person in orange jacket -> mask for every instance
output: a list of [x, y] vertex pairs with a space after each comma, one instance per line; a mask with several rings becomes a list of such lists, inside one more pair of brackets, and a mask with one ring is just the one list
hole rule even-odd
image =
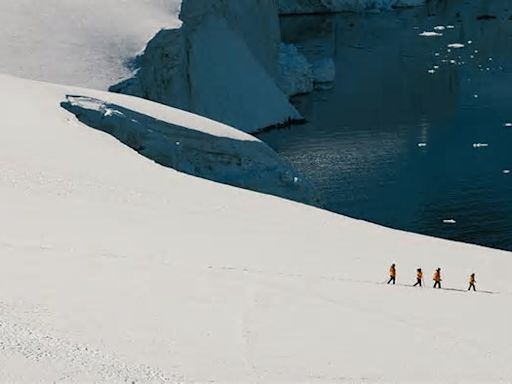
[[469, 278], [469, 284], [468, 291], [472, 289], [475, 291], [476, 291], [475, 283], [476, 283], [475, 277], [475, 273], [472, 273]]
[[419, 285], [421, 287], [422, 285], [423, 273], [421, 268], [418, 268], [417, 270], [416, 277], [417, 281], [413, 286], [415, 287]]
[[396, 268], [395, 264], [392, 264], [389, 270], [389, 275], [390, 277], [387, 283], [388, 284], [390, 284], [392, 282], [394, 286], [396, 279]]
[[434, 273], [433, 278], [434, 284], [433, 288], [441, 288], [441, 269], [439, 268], [438, 267]]

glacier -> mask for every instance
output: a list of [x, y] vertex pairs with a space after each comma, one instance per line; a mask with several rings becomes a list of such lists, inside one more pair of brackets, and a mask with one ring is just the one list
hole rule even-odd
[[293, 48], [281, 42], [279, 22], [279, 13], [334, 11], [359, 8], [388, 8], [392, 6], [418, 5], [421, 0], [355, 0], [351, 1], [303, 0], [259, 0], [228, 1], [224, 0], [147, 0], [123, 2], [121, 15], [118, 0], [104, 0], [75, 1], [51, 0], [40, 2], [20, 0], [0, 2], [0, 32], [3, 37], [0, 41], [0, 72], [31, 79], [74, 85], [135, 95], [196, 113], [230, 125], [247, 132], [254, 132], [266, 128], [303, 120], [302, 116], [289, 101], [288, 96], [312, 90], [316, 82], [330, 82], [334, 77], [333, 62], [307, 63]]

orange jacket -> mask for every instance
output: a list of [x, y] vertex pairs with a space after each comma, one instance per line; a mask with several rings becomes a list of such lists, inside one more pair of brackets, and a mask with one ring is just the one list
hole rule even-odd
[[437, 282], [441, 281], [441, 277], [440, 272], [436, 271], [435, 271], [433, 276], [433, 280]]
[[394, 267], [390, 267], [389, 272], [390, 277], [396, 277], [396, 268]]
[[416, 275], [417, 277], [417, 279], [421, 280], [423, 277], [423, 272], [418, 271]]

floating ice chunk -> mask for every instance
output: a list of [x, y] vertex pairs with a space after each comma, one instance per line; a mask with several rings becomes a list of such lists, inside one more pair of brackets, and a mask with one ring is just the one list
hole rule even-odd
[[439, 52], [435, 52], [434, 54], [435, 56], [439, 56], [441, 54]]
[[435, 72], [435, 70], [433, 69], [429, 69], [428, 72], [430, 74], [434, 74]]
[[445, 26], [438, 25], [440, 26], [436, 26], [432, 29], [437, 30], [445, 30]]
[[453, 60], [448, 61], [452, 64], [456, 64], [456, 61], [452, 59]]
[[474, 57], [474, 55], [470, 55], [470, 58], [473, 59]]
[[176, 141], [175, 145], [176, 144], [178, 147], [181, 143], [178, 141]]
[[508, 169], [504, 169], [503, 172], [503, 174], [509, 174], [512, 172]]
[[435, 69], [439, 69], [439, 66], [438, 65], [434, 65], [433, 68]]
[[477, 54], [480, 52], [478, 50], [474, 50], [474, 53]]
[[295, 176], [293, 179], [294, 183], [298, 183], [299, 182], [299, 178]]
[[418, 147], [426, 147], [427, 145], [427, 143], [421, 142], [423, 143], [418, 143]]
[[468, 40], [467, 43], [468, 44], [472, 44], [473, 43], [472, 40]]
[[473, 96], [474, 98], [478, 98], [480, 96], [478, 94], [474, 94]]
[[420, 32], [419, 36], [428, 37], [442, 36], [443, 35], [442, 33], [438, 33], [433, 31], [425, 31], [421, 33]]
[[447, 25], [446, 28], [449, 29], [453, 29], [456, 27], [453, 25]]
[[488, 147], [488, 144], [486, 143], [474, 143], [473, 146], [473, 148], [481, 148]]
[[464, 44], [458, 43], [452, 43], [447, 45], [449, 46], [447, 47], [455, 49], [459, 49], [464, 47]]
[[503, 125], [505, 125], [505, 127], [512, 127], [512, 122], [507, 122]]
[[490, 61], [493, 61], [493, 58], [491, 57], [487, 59]]
[[448, 47], [447, 52], [450, 53], [451, 51], [450, 47], [449, 49]]
[[456, 220], [454, 219], [445, 219], [444, 218], [443, 223], [448, 224], [456, 224]]

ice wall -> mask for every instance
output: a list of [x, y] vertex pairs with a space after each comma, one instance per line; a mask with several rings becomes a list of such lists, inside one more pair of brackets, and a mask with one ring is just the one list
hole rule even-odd
[[371, 9], [383, 10], [395, 7], [405, 7], [418, 6], [424, 4], [427, 0], [277, 0], [280, 14], [293, 14], [316, 13], [329, 12], [352, 11], [359, 11]]
[[289, 102], [287, 96], [278, 85], [279, 77], [279, 62], [280, 34], [277, 5], [274, 0], [246, 0], [234, 2], [225, 0], [185, 0], [182, 4], [180, 19], [184, 22], [181, 29], [162, 30], [150, 41], [144, 52], [135, 62], [137, 69], [135, 76], [111, 87], [112, 91], [139, 96], [193, 112], [230, 125], [247, 132], [254, 132], [260, 129], [303, 118]]

